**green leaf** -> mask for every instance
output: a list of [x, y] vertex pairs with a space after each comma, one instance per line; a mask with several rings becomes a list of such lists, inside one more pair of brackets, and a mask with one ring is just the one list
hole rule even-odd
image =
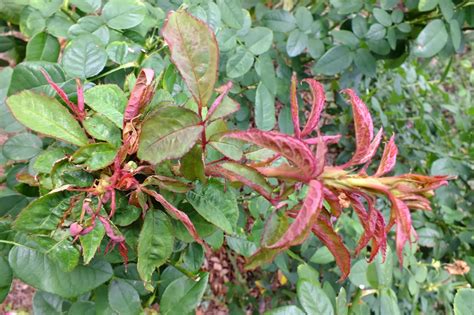
[[269, 28], [263, 27], [256, 27], [250, 29], [246, 36], [244, 37], [245, 45], [249, 50], [251, 52], [255, 55], [259, 55], [264, 53], [269, 50], [272, 44], [273, 40], [273, 32]]
[[200, 215], [204, 217], [209, 222], [217, 226], [229, 234], [232, 234], [237, 223], [239, 212], [236, 197], [230, 189], [225, 190], [223, 184], [216, 180], [210, 180], [206, 186], [198, 183], [193, 191], [189, 191], [186, 195], [187, 199]]
[[336, 46], [327, 51], [318, 61], [313, 69], [314, 72], [323, 74], [328, 75], [333, 75], [341, 72], [350, 66], [353, 58], [351, 53], [348, 47], [344, 46]]
[[428, 58], [433, 56], [443, 49], [448, 39], [448, 35], [443, 20], [437, 19], [429, 22], [425, 27], [418, 35], [414, 43], [414, 52], [415, 56], [420, 57]]
[[78, 301], [74, 303], [73, 303], [70, 308], [68, 312], [68, 315], [94, 315], [96, 314], [96, 310], [95, 303], [94, 303], [90, 301]]
[[374, 76], [376, 72], [376, 60], [372, 55], [368, 49], [363, 48], [359, 48], [356, 52], [355, 59], [354, 58], [355, 65], [359, 68], [362, 73], [368, 76]]
[[[209, 100], [212, 95], [214, 86], [217, 79], [218, 63], [218, 46], [214, 34], [206, 24], [183, 11], [169, 13], [167, 21], [162, 31], [162, 35], [170, 48], [171, 52], [171, 58], [181, 74], [196, 102], [201, 106], [206, 106]], [[184, 29], [187, 31], [180, 31]]]
[[276, 122], [275, 113], [275, 98], [263, 83], [264, 82], [260, 82], [257, 88], [255, 98], [255, 122], [258, 129], [265, 130], [270, 130], [274, 128]]
[[102, 14], [108, 26], [115, 29], [128, 29], [138, 25], [144, 20], [147, 10], [143, 2], [136, 0], [109, 0], [103, 8]]
[[102, 169], [112, 164], [119, 149], [108, 143], [92, 143], [94, 144], [89, 144], [82, 147], [73, 154], [71, 158], [73, 163], [78, 164], [87, 168], [87, 170], [94, 171]]
[[91, 16], [85, 16], [79, 19], [76, 24], [71, 26], [68, 31], [68, 37], [71, 39], [75, 39], [83, 35], [95, 35], [91, 36], [96, 39], [98, 44], [105, 45], [109, 42], [110, 36], [109, 29], [105, 23], [103, 17], [90, 15]]
[[348, 311], [347, 296], [345, 289], [342, 286], [336, 298], [336, 314], [339, 315], [348, 315], [349, 309]]
[[471, 314], [473, 309], [474, 309], [474, 289], [467, 288], [463, 288], [458, 290], [454, 298], [454, 314], [457, 315], [467, 315]]
[[298, 56], [300, 54], [306, 49], [308, 42], [308, 36], [303, 32], [298, 29], [296, 29], [290, 32], [287, 42], [286, 49], [289, 56], [292, 57]]
[[102, 114], [113, 122], [117, 127], [122, 128], [123, 122], [123, 114], [127, 103], [127, 99], [124, 93], [117, 85], [109, 84], [99, 85], [87, 90], [84, 94], [84, 99], [86, 104], [97, 112]]
[[63, 314], [62, 308], [64, 301], [60, 296], [46, 292], [40, 291], [36, 291], [36, 292], [33, 298], [33, 304], [32, 302], [33, 311], [35, 315], [59, 315]]
[[364, 38], [366, 34], [368, 31], [367, 22], [362, 16], [358, 15], [357, 16], [353, 18], [351, 22], [353, 33], [359, 38]]
[[237, 161], [241, 159], [243, 154], [243, 152], [241, 146], [241, 142], [237, 141], [234, 139], [225, 138], [221, 138], [217, 140], [211, 140], [208, 144], [225, 156], [233, 160]]
[[[122, 140], [122, 135], [120, 129], [109, 119], [104, 115], [99, 113], [95, 113], [94, 115], [88, 117], [83, 121], [83, 125], [88, 134], [98, 140], [102, 140], [110, 143], [117, 147], [121, 146]], [[118, 115], [115, 113], [110, 111], [110, 115], [112, 116]]]
[[15, 229], [22, 231], [29, 232], [51, 231], [56, 229], [63, 216], [65, 211], [69, 208], [69, 202], [71, 197], [71, 193], [63, 192], [55, 192], [43, 196], [30, 203], [27, 207], [23, 209], [15, 221], [14, 224]]
[[276, 95], [277, 85], [276, 75], [272, 57], [271, 57], [269, 53], [259, 56], [255, 63], [255, 69], [260, 78], [262, 82], [268, 90], [272, 95]]
[[181, 160], [180, 171], [183, 176], [187, 179], [193, 181], [198, 179], [204, 183], [206, 179], [204, 171], [204, 166], [202, 153], [202, 149], [201, 145], [195, 145], [189, 152], [185, 154]]
[[420, 12], [424, 12], [432, 10], [437, 6], [438, 2], [438, 0], [420, 0], [418, 4], [418, 9]]
[[71, 0], [70, 3], [78, 8], [85, 13], [91, 13], [97, 11], [101, 6], [101, 0]]
[[100, 245], [105, 234], [105, 229], [98, 219], [96, 219], [96, 225], [92, 231], [85, 235], [79, 237], [80, 242], [82, 247], [82, 252], [84, 263], [85, 265], [89, 264], [92, 259], [95, 255]]
[[306, 7], [302, 6], [298, 6], [295, 12], [295, 15], [296, 23], [299, 29], [304, 32], [308, 32], [311, 28], [311, 24], [313, 23], [313, 18], [311, 13]]
[[245, 239], [240, 237], [236, 237], [226, 236], [226, 242], [229, 247], [238, 254], [247, 257], [249, 257], [254, 254], [257, 250], [257, 246], [256, 244]]
[[60, 50], [59, 42], [57, 38], [44, 32], [42, 32], [35, 35], [28, 43], [26, 49], [26, 61], [43, 61], [56, 62], [58, 58]]
[[189, 314], [198, 306], [206, 289], [209, 276], [209, 273], [202, 273], [199, 278], [195, 281], [186, 277], [182, 277], [175, 280], [168, 285], [163, 293], [160, 303], [160, 310], [163, 315], [172, 314]]
[[15, 276], [24, 282], [38, 289], [59, 295], [66, 298], [72, 298], [87, 292], [97, 287], [111, 278], [112, 274], [112, 269], [110, 265], [104, 261], [95, 260], [88, 266], [77, 266], [72, 272], [64, 272], [59, 266], [44, 255], [34, 250], [24, 247], [15, 247], [10, 251], [9, 258], [9, 263], [14, 272]]
[[253, 64], [254, 60], [254, 56], [248, 50], [241, 46], [239, 46], [236, 50], [234, 54], [227, 60], [226, 67], [226, 73], [229, 78], [237, 78], [242, 76], [248, 72], [251, 68]]
[[298, 307], [293, 305], [288, 305], [290, 306], [284, 306], [265, 312], [265, 315], [304, 315], [307, 314]]
[[320, 57], [324, 54], [325, 50], [325, 47], [323, 41], [319, 39], [311, 38], [309, 38], [307, 46], [308, 52], [313, 59], [316, 59]]
[[27, 127], [35, 131], [54, 138], [80, 146], [82, 146], [88, 143], [87, 136], [78, 123], [64, 106], [54, 99], [41, 95], [36, 94], [30, 91], [24, 91], [20, 93], [12, 96], [7, 99], [7, 104], [17, 120]]
[[331, 32], [331, 34], [335, 41], [339, 42], [352, 48], [356, 48], [359, 44], [359, 40], [352, 32], [344, 30], [335, 30]]
[[14, 217], [29, 203], [29, 200], [24, 196], [15, 191], [11, 190], [8, 188], [2, 188], [0, 191], [0, 217], [8, 215]]
[[183, 267], [188, 270], [194, 273], [198, 271], [201, 268], [205, 258], [203, 246], [199, 244], [194, 242], [190, 244], [189, 244], [184, 253], [183, 258]]
[[69, 149], [64, 147], [50, 147], [44, 151], [36, 157], [35, 162], [34, 160], [33, 168], [36, 172], [41, 173], [49, 174], [52, 170], [55, 163], [59, 160], [65, 158], [66, 154], [71, 153]]
[[42, 140], [34, 134], [28, 133], [21, 133], [10, 138], [4, 143], [3, 148], [3, 153], [6, 158], [13, 160], [27, 160], [37, 155], [42, 149]]
[[334, 261], [334, 257], [327, 247], [325, 246], [318, 248], [318, 249], [313, 255], [310, 259], [311, 262], [318, 264], [327, 264]]
[[188, 152], [196, 142], [201, 134], [203, 127], [199, 125], [200, 119], [195, 112], [181, 107], [168, 106], [160, 108], [146, 117], [142, 127], [138, 152], [138, 158], [157, 164], [165, 160], [179, 158]]
[[60, 269], [65, 272], [69, 272], [73, 270], [78, 264], [80, 255], [78, 250], [67, 240], [57, 241], [48, 237], [35, 237], [33, 242], [27, 239], [26, 238], [27, 245], [31, 245], [42, 253], [54, 263], [57, 264]]
[[99, 39], [99, 38], [90, 34], [88, 35], [82, 35], [69, 42], [64, 51], [62, 58], [62, 64], [66, 72], [69, 76], [84, 79], [91, 77], [101, 72], [106, 64], [108, 56]]
[[392, 25], [392, 20], [390, 14], [385, 11], [385, 10], [378, 8], [374, 8], [373, 10], [373, 14], [376, 20], [382, 25], [387, 27]]
[[139, 218], [142, 213], [142, 209], [130, 204], [129, 203], [129, 198], [125, 196], [119, 195], [118, 194], [117, 199], [116, 212], [113, 220], [115, 225], [120, 226], [127, 226], [133, 223]]
[[293, 30], [296, 26], [296, 20], [293, 15], [286, 11], [282, 10], [270, 10], [263, 16], [262, 20], [264, 24], [274, 31], [277, 32], [287, 33]]
[[332, 315], [334, 314], [334, 310], [330, 300], [324, 291], [319, 287], [315, 285], [309, 281], [303, 280], [298, 280], [297, 285], [297, 291], [298, 299], [303, 307], [307, 314], [319, 314]]
[[111, 308], [115, 311], [120, 314], [140, 314], [142, 310], [141, 304], [140, 297], [138, 293], [135, 288], [125, 281], [121, 279], [113, 279], [109, 285], [108, 294], [108, 298]]
[[445, 18], [446, 21], [450, 21], [452, 18], [454, 14], [454, 4], [452, 0], [439, 0], [439, 5], [444, 18]]
[[240, 107], [239, 103], [238, 103], [229, 97], [227, 95], [222, 101], [221, 103], [217, 108], [212, 114], [211, 116], [206, 119], [209, 121], [214, 121], [214, 120], [228, 116], [236, 112], [240, 109]]
[[226, 25], [227, 24], [230, 27], [238, 30], [241, 29], [244, 23], [244, 16], [242, 12], [242, 6], [239, 0], [217, 0], [217, 4], [220, 10], [222, 19]]
[[462, 38], [462, 32], [458, 21], [454, 19], [450, 21], [449, 20], [450, 33], [453, 46], [453, 47], [457, 52], [461, 46]]
[[397, 300], [397, 296], [394, 291], [390, 288], [385, 288], [380, 291], [379, 300], [380, 298], [380, 314], [394, 315], [398, 315], [401, 314], [399, 309]]
[[380, 40], [384, 38], [386, 33], [386, 29], [383, 25], [376, 23], [375, 23], [371, 25], [368, 31], [365, 36], [368, 40]]
[[154, 209], [149, 209], [145, 217], [143, 227], [142, 227], [138, 241], [138, 261], [137, 268], [141, 278], [146, 282], [145, 287], [149, 290], [154, 290], [150, 283], [154, 271], [166, 262], [173, 252], [174, 239], [173, 234], [173, 229], [169, 217], [164, 213]]
[[7, 259], [1, 256], [0, 257], [0, 303], [2, 303], [8, 294], [10, 290], [11, 284], [13, 278], [12, 271], [9, 265]]

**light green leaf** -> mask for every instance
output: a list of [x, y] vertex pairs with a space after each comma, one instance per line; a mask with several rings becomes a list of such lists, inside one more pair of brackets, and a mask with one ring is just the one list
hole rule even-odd
[[[178, 11], [170, 14], [166, 23], [162, 30], [162, 34], [171, 51], [171, 57], [173, 61], [187, 85], [196, 102], [202, 106], [206, 106], [213, 92], [214, 86], [217, 79], [218, 63], [218, 46], [214, 35], [207, 25], [194, 17], [183, 11]], [[185, 33], [180, 29], [186, 29]]]
[[90, 36], [91, 34], [95, 36], [94, 38], [98, 39], [100, 44], [105, 45], [109, 42], [110, 36], [110, 32], [103, 18], [99, 16], [91, 15], [80, 18], [77, 23], [71, 26], [68, 31], [68, 37], [71, 39], [76, 39], [82, 35], [86, 35]]
[[109, 285], [108, 294], [109, 306], [110, 304], [111, 308], [119, 314], [123, 314], [138, 315], [142, 310], [141, 304], [140, 297], [138, 293], [132, 285], [121, 279], [113, 279]]
[[236, 197], [230, 189], [225, 190], [222, 184], [216, 180], [210, 180], [207, 185], [197, 184], [195, 189], [187, 193], [187, 199], [199, 214], [205, 218], [209, 222], [217, 226], [229, 234], [232, 234], [237, 223], [239, 212]]
[[334, 261], [334, 257], [326, 246], [325, 246], [318, 248], [318, 249], [313, 255], [310, 259], [311, 262], [318, 264], [327, 264]]
[[12, 96], [7, 99], [7, 104], [17, 120], [27, 127], [35, 131], [54, 138], [80, 146], [87, 144], [88, 142], [87, 136], [78, 123], [64, 106], [54, 99], [41, 95], [36, 94], [29, 91], [24, 91], [20, 93]]
[[415, 41], [414, 54], [418, 57], [428, 58], [433, 56], [443, 49], [448, 39], [448, 34], [445, 26], [443, 20], [437, 19], [429, 22], [425, 27], [418, 35]]
[[392, 20], [390, 14], [384, 10], [379, 8], [374, 8], [373, 10], [373, 14], [376, 20], [381, 24], [386, 27], [391, 26], [392, 22]]
[[275, 113], [275, 98], [270, 92], [264, 84], [261, 81], [258, 85], [255, 98], [255, 122], [258, 129], [265, 130], [270, 130], [274, 128], [276, 122]]
[[35, 35], [28, 43], [26, 49], [26, 61], [43, 61], [56, 62], [58, 58], [60, 49], [59, 40], [58, 42], [57, 38], [44, 32], [42, 32]]
[[290, 306], [284, 306], [265, 312], [265, 315], [305, 315], [307, 314], [298, 307], [293, 305], [288, 305]]
[[336, 298], [336, 314], [339, 315], [348, 315], [349, 309], [348, 311], [347, 296], [345, 289], [342, 286]]
[[293, 15], [286, 11], [282, 10], [270, 10], [263, 16], [262, 20], [264, 24], [274, 31], [277, 32], [287, 33], [293, 30], [296, 26], [296, 20]]
[[344, 46], [336, 46], [327, 51], [318, 61], [312, 70], [316, 73], [319, 73], [327, 75], [333, 75], [341, 72], [350, 66], [353, 58], [351, 53], [348, 47]]
[[227, 170], [239, 175], [245, 178], [251, 182], [259, 186], [270, 195], [272, 193], [273, 189], [262, 175], [257, 171], [253, 168], [238, 163], [230, 162], [225, 162], [221, 164], [220, 163], [220, 167]]
[[33, 167], [34, 170], [39, 173], [43, 173], [47, 174], [51, 173], [54, 164], [59, 160], [65, 157], [67, 153], [71, 153], [69, 149], [62, 147], [50, 147], [37, 156], [34, 162]]
[[92, 259], [95, 255], [100, 245], [105, 234], [105, 229], [98, 219], [96, 219], [96, 225], [92, 231], [85, 235], [79, 237], [80, 242], [82, 247], [82, 253], [85, 265], [89, 264]]
[[295, 17], [298, 28], [302, 31], [308, 33], [311, 29], [311, 25], [313, 22], [313, 18], [311, 13], [306, 7], [302, 6], [298, 6], [295, 12]]
[[138, 25], [143, 21], [147, 12], [145, 5], [141, 1], [135, 0], [109, 0], [103, 8], [102, 14], [108, 26], [115, 29], [128, 29]]
[[474, 309], [474, 289], [467, 288], [463, 288], [458, 290], [454, 298], [454, 314], [457, 315], [467, 315], [471, 314], [473, 309]]
[[307, 314], [319, 314], [332, 315], [334, 314], [334, 310], [330, 300], [324, 291], [319, 287], [315, 285], [309, 281], [303, 280], [298, 280], [297, 285], [297, 291], [298, 299], [303, 307]]
[[226, 73], [229, 78], [237, 78], [242, 76], [248, 72], [251, 68], [253, 64], [254, 60], [254, 56], [248, 50], [241, 46], [239, 46], [236, 50], [234, 54], [227, 60], [226, 67]]
[[73, 154], [71, 158], [73, 163], [78, 164], [87, 168], [87, 170], [93, 171], [102, 169], [112, 164], [119, 149], [108, 143], [93, 143], [82, 147]]
[[397, 297], [397, 296], [394, 291], [390, 288], [385, 288], [380, 291], [379, 300], [380, 298], [380, 314], [395, 315], [400, 315], [400, 311], [398, 306]]
[[192, 312], [199, 304], [206, 289], [209, 275], [208, 273], [202, 273], [199, 278], [195, 281], [187, 277], [181, 277], [175, 280], [168, 285], [163, 293], [160, 303], [160, 310], [163, 315], [176, 314], [187, 314]]
[[277, 84], [276, 76], [273, 61], [269, 53], [259, 56], [255, 63], [255, 69], [260, 78], [262, 82], [271, 94], [274, 95], [276, 94]]
[[[110, 143], [117, 147], [121, 146], [122, 140], [122, 135], [120, 129], [108, 118], [104, 115], [99, 113], [95, 113], [94, 115], [88, 117], [83, 121], [83, 125], [88, 134], [98, 140], [102, 140]], [[110, 112], [110, 116], [119, 116], [115, 113]]]
[[42, 149], [42, 140], [34, 134], [28, 133], [21, 133], [10, 138], [4, 143], [3, 148], [3, 153], [6, 158], [13, 160], [27, 160], [37, 155]]
[[88, 35], [82, 35], [72, 40], [66, 47], [62, 59], [62, 64], [66, 73], [72, 77], [78, 77], [82, 79], [88, 78], [100, 73], [106, 64], [108, 56], [100, 41], [96, 36], [90, 34]]
[[70, 3], [78, 8], [85, 13], [91, 13], [97, 11], [101, 6], [101, 0], [71, 0]]
[[418, 4], [418, 9], [420, 12], [424, 12], [432, 10], [437, 6], [438, 2], [438, 0], [420, 0]]
[[289, 35], [287, 42], [286, 49], [289, 56], [292, 57], [298, 56], [300, 54], [306, 49], [308, 42], [308, 36], [303, 32], [298, 29], [294, 29]]
[[229, 97], [227, 95], [222, 101], [220, 105], [217, 108], [207, 120], [210, 121], [225, 117], [233, 113], [237, 112], [240, 108], [240, 107], [239, 103], [238, 103]]
[[71, 193], [65, 192], [55, 192], [43, 196], [30, 203], [26, 208], [24, 208], [14, 222], [14, 228], [21, 231], [30, 232], [51, 231], [56, 229], [63, 216], [65, 211], [69, 208], [69, 202], [71, 197]]
[[154, 290], [150, 283], [154, 271], [166, 262], [172, 253], [174, 244], [173, 229], [169, 217], [161, 211], [149, 209], [145, 217], [143, 227], [142, 227], [138, 241], [138, 261], [137, 268], [141, 278], [145, 283], [145, 287], [149, 290]]
[[444, 18], [448, 21], [450, 21], [452, 18], [454, 14], [454, 4], [452, 0], [439, 0], [439, 5]]
[[368, 31], [367, 22], [362, 16], [358, 15], [357, 16], [353, 18], [351, 22], [353, 33], [359, 38], [364, 38], [366, 34]]
[[368, 40], [380, 40], [384, 38], [386, 33], [386, 29], [383, 25], [376, 23], [375, 23], [371, 25], [368, 31], [365, 36]]
[[38, 289], [59, 295], [66, 298], [72, 298], [87, 292], [97, 287], [111, 278], [113, 273], [111, 266], [107, 262], [98, 260], [94, 261], [87, 267], [79, 265], [72, 272], [64, 272], [59, 266], [44, 255], [34, 250], [24, 247], [15, 247], [10, 251], [9, 258], [9, 263], [14, 272], [15, 276], [24, 282]]
[[256, 244], [245, 239], [241, 237], [236, 237], [226, 236], [226, 242], [229, 247], [238, 254], [243, 256], [248, 257], [254, 254], [257, 250], [257, 246]]
[[160, 108], [146, 117], [142, 127], [138, 152], [139, 158], [156, 164], [168, 159], [180, 158], [189, 151], [196, 142], [201, 134], [203, 127], [199, 124], [200, 120], [196, 113], [190, 110], [178, 107], [169, 106]]
[[217, 4], [220, 10], [222, 19], [226, 25], [227, 24], [230, 27], [238, 30], [241, 29], [244, 23], [244, 16], [242, 10], [242, 6], [239, 0], [217, 0]]
[[461, 28], [458, 21], [454, 19], [450, 21], [449, 20], [450, 33], [453, 46], [456, 51], [458, 51], [461, 46], [462, 38], [462, 33]]
[[113, 122], [117, 127], [122, 128], [123, 122], [123, 114], [127, 103], [127, 99], [123, 91], [116, 85], [108, 84], [103, 85], [99, 85], [87, 90], [84, 94], [84, 99], [86, 104], [97, 112], [102, 114]]
[[265, 53], [271, 47], [273, 40], [273, 32], [269, 28], [263, 27], [254, 27], [256, 28], [251, 28], [247, 34], [244, 38], [245, 44], [249, 51], [255, 55], [259, 55]]

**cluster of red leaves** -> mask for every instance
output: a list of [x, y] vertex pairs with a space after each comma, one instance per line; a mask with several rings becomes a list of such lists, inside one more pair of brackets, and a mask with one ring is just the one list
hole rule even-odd
[[[255, 163], [247, 162], [246, 166], [265, 176], [279, 179], [280, 186], [279, 195], [263, 194], [277, 209], [285, 207], [285, 197], [289, 191], [297, 190], [304, 184], [308, 186], [306, 198], [297, 206], [287, 210], [285, 214], [294, 219], [288, 229], [272, 244], [262, 243], [262, 247], [250, 260], [248, 267], [252, 268], [270, 260], [278, 253], [291, 247], [303, 243], [312, 231], [332, 253], [342, 273], [341, 279], [346, 278], [350, 271], [350, 253], [344, 244], [342, 238], [334, 230], [333, 225], [344, 208], [352, 207], [358, 216], [363, 227], [364, 231], [355, 250], [356, 255], [372, 241], [370, 259], [372, 261], [380, 250], [384, 256], [387, 244], [387, 234], [396, 224], [396, 252], [402, 262], [402, 251], [405, 244], [410, 241], [415, 233], [412, 227], [409, 208], [416, 209], [430, 210], [428, 198], [435, 189], [447, 183], [448, 176], [428, 176], [409, 174], [391, 177], [382, 177], [394, 168], [398, 151], [392, 136], [385, 146], [379, 167], [373, 175], [367, 175], [366, 170], [375, 155], [382, 138], [382, 128], [374, 135], [372, 119], [366, 106], [353, 90], [347, 89], [341, 92], [349, 96], [355, 122], [356, 151], [350, 160], [342, 165], [334, 166], [326, 164], [327, 145], [337, 142], [340, 136], [321, 136], [318, 125], [325, 100], [324, 87], [314, 79], [303, 80], [309, 85], [312, 96], [311, 111], [304, 127], [300, 128], [299, 108], [297, 100], [297, 79], [293, 76], [291, 86], [291, 109], [294, 131], [292, 136], [274, 131], [263, 131], [255, 129], [230, 132], [225, 137], [239, 139], [273, 151], [275, 155], [266, 161]], [[391, 214], [387, 224], [383, 215], [375, 206], [375, 200], [381, 196], [385, 196], [391, 204]], [[258, 192], [265, 190], [256, 183], [241, 180]], [[235, 181], [235, 175], [223, 172], [219, 175]], [[325, 200], [329, 204], [327, 208], [322, 205]]]

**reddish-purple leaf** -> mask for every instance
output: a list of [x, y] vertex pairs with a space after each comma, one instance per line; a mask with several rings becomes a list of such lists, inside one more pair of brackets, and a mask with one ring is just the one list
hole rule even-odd
[[324, 143], [329, 144], [334, 144], [338, 142], [340, 140], [341, 136], [342, 135], [325, 135], [327, 136], [316, 137], [302, 140], [307, 144], [312, 145], [319, 143], [322, 140]]
[[301, 138], [301, 133], [299, 119], [299, 109], [297, 97], [297, 79], [296, 74], [294, 71], [291, 79], [290, 96], [291, 113], [294, 129], [294, 133], [296, 138]]
[[324, 200], [329, 204], [331, 208], [331, 212], [335, 217], [339, 217], [342, 212], [342, 207], [339, 201], [338, 194], [332, 191], [325, 187], [323, 189], [324, 196]]
[[310, 149], [303, 141], [287, 135], [278, 132], [272, 131], [265, 132], [257, 129], [251, 129], [247, 131], [230, 132], [224, 136], [243, 140], [266, 148], [280, 154], [295, 164], [300, 170], [300, 171], [310, 177], [314, 173], [315, 167], [313, 155]]
[[85, 115], [84, 111], [85, 107], [84, 102], [84, 92], [83, 87], [79, 78], [76, 79], [77, 95], [77, 99], [78, 109], [81, 114], [81, 115]]
[[131, 92], [130, 97], [125, 110], [124, 117], [124, 124], [130, 121], [140, 114], [140, 112], [143, 108], [150, 100], [153, 94], [154, 90], [153, 85], [154, 71], [149, 68], [145, 68], [140, 71], [137, 79], [133, 89]]
[[322, 138], [320, 138], [320, 142], [317, 144], [315, 156], [315, 169], [312, 177], [316, 177], [320, 175], [324, 170], [324, 168], [326, 164], [326, 156], [328, 149], [326, 144], [325, 141], [324, 143]]
[[351, 261], [349, 252], [345, 246], [342, 239], [334, 230], [331, 224], [327, 215], [320, 215], [316, 223], [313, 225], [312, 230], [316, 237], [318, 237], [323, 244], [327, 247], [334, 257], [337, 265], [341, 271], [341, 275], [340, 280], [341, 281], [347, 278], [350, 272]]
[[381, 160], [378, 168], [376, 172], [373, 176], [378, 177], [384, 175], [389, 172], [393, 169], [396, 163], [396, 159], [398, 151], [398, 149], [394, 141], [394, 135], [392, 135], [389, 141], [385, 146]]
[[323, 85], [317, 81], [313, 79], [306, 79], [302, 81], [305, 82], [309, 85], [312, 96], [312, 102], [311, 111], [305, 126], [302, 132], [301, 136], [303, 137], [310, 134], [318, 125], [323, 107], [326, 100], [324, 89]]
[[155, 191], [142, 187], [141, 186], [141, 190], [153, 197], [157, 201], [165, 208], [168, 213], [180, 221], [181, 221], [195, 241], [206, 247], [208, 246], [204, 242], [199, 236], [196, 229], [195, 229], [194, 225], [187, 215], [187, 214], [181, 211], [176, 208], [171, 204], [160, 194]]
[[365, 163], [364, 160], [367, 156], [369, 152], [371, 143], [373, 138], [373, 125], [371, 117], [369, 112], [366, 106], [353, 90], [349, 89], [346, 89], [341, 92], [347, 94], [350, 98], [350, 102], [352, 106], [354, 119], [356, 138], [356, 151], [350, 161], [343, 165], [343, 167], [348, 167], [353, 165]]
[[392, 207], [396, 217], [396, 251], [401, 265], [403, 261], [403, 248], [406, 242], [410, 242], [411, 232], [412, 230], [411, 215], [409, 210], [405, 203], [397, 198], [393, 197], [392, 200]]
[[323, 193], [322, 188], [322, 184], [316, 180], [311, 180], [309, 183], [309, 188], [305, 199], [295, 219], [282, 237], [275, 243], [267, 247], [270, 248], [288, 248], [288, 247], [301, 244], [304, 240], [303, 235], [307, 234], [318, 218], [322, 205], [322, 197]]
[[234, 84], [230, 81], [224, 85], [219, 88], [220, 92], [220, 94], [215, 100], [209, 109], [209, 110], [206, 116], [206, 120], [208, 120], [213, 114], [217, 109], [220, 104], [221, 104], [223, 100], [228, 94], [233, 85]]

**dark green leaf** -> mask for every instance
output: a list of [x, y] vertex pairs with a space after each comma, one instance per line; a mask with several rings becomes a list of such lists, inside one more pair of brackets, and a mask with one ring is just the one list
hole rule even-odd
[[360, 70], [362, 73], [368, 76], [374, 76], [376, 72], [376, 60], [368, 50], [364, 48], [361, 48], [356, 51], [356, 53], [354, 61], [356, 65]]
[[303, 32], [298, 29], [294, 29], [289, 35], [287, 42], [286, 48], [287, 52], [290, 57], [294, 57], [300, 54], [306, 49], [308, 42], [308, 36]]
[[265, 27], [254, 27], [256, 28], [251, 28], [247, 34], [244, 38], [245, 44], [248, 49], [255, 55], [259, 55], [265, 53], [271, 47], [273, 40], [273, 32], [269, 29]]
[[122, 279], [116, 279], [112, 280], [109, 286], [108, 295], [109, 304], [113, 310], [120, 314], [124, 314], [137, 315], [142, 311], [141, 303], [139, 295], [135, 288]]
[[36, 291], [36, 292], [33, 298], [33, 311], [35, 315], [59, 315], [63, 314], [62, 309], [63, 311], [63, 304], [64, 300], [60, 296], [46, 292], [40, 291]]
[[255, 122], [258, 129], [265, 130], [270, 130], [274, 128], [276, 122], [275, 113], [275, 98], [270, 92], [264, 84], [260, 82], [257, 88], [255, 99]]
[[202, 149], [201, 145], [196, 145], [186, 154], [185, 154], [181, 160], [180, 171], [183, 176], [187, 179], [193, 181], [197, 179], [203, 182], [205, 182], [204, 164], [203, 163]]
[[333, 75], [341, 72], [350, 66], [353, 58], [351, 53], [349, 49], [345, 46], [336, 46], [327, 51], [317, 62], [313, 69], [314, 72], [323, 74], [328, 75]]
[[94, 303], [90, 301], [78, 301], [71, 305], [71, 306], [68, 312], [68, 315], [94, 315], [96, 314], [95, 303]]
[[296, 20], [293, 15], [286, 11], [282, 10], [269, 10], [264, 16], [262, 20], [264, 24], [274, 31], [279, 32], [286, 33], [292, 31], [296, 26]]
[[27, 160], [37, 155], [42, 149], [42, 140], [34, 134], [28, 133], [23, 133], [14, 136], [10, 138], [4, 143], [3, 148], [3, 153], [6, 158], [13, 160]]
[[118, 151], [116, 147], [108, 143], [94, 143], [83, 146], [72, 155], [72, 162], [81, 166], [86, 167], [87, 170], [93, 171], [102, 169], [112, 164]]
[[85, 265], [89, 264], [92, 259], [95, 255], [100, 245], [105, 234], [105, 229], [98, 219], [96, 219], [96, 225], [94, 229], [90, 232], [88, 234], [84, 235], [79, 238], [82, 248], [82, 252], [84, 263]]
[[135, 0], [109, 0], [103, 8], [102, 14], [108, 26], [115, 29], [128, 29], [138, 25], [143, 21], [147, 12], [145, 5], [141, 1]]
[[2, 303], [8, 294], [10, 290], [11, 283], [13, 278], [12, 271], [9, 265], [7, 259], [1, 256], [0, 257], [0, 303]]

